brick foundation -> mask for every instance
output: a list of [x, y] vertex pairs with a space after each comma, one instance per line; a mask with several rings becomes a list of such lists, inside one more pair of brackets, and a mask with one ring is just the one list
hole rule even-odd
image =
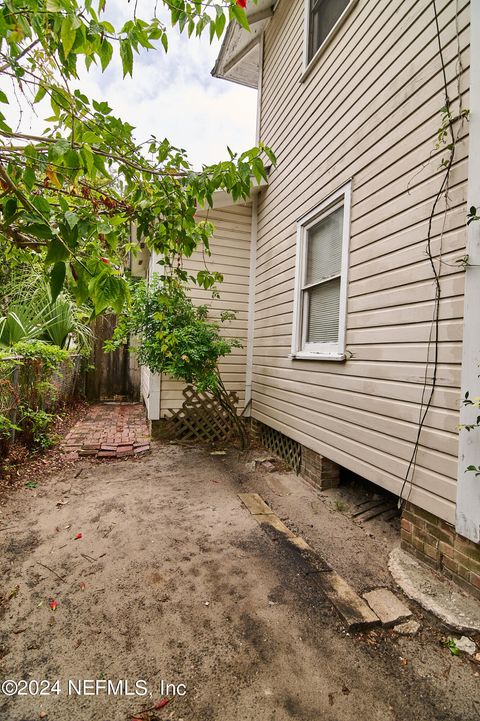
[[312, 485], [317, 488], [323, 490], [338, 486], [340, 481], [340, 467], [333, 462], [310, 449], [302, 445], [302, 455], [300, 471], [300, 475]]
[[441, 571], [471, 593], [480, 599], [480, 546], [460, 536], [452, 525], [408, 502], [402, 514], [401, 525], [401, 545], [403, 549], [413, 554], [421, 560]]
[[253, 441], [262, 444], [284, 459], [288, 465], [298, 473], [315, 488], [322, 490], [338, 486], [340, 482], [340, 467], [335, 463], [257, 420], [252, 417], [250, 428], [250, 436]]

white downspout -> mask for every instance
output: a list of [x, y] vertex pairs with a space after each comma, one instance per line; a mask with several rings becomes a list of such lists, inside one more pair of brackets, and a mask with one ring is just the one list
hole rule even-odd
[[[466, 252], [468, 256], [465, 279], [462, 378], [461, 399], [468, 390], [471, 398], [479, 395], [480, 377], [480, 221], [473, 221], [467, 228]], [[456, 517], [456, 529], [458, 533], [476, 543], [480, 543], [480, 477], [465, 469], [470, 465], [480, 466], [480, 429], [470, 431], [460, 430], [459, 437], [459, 448]], [[480, 210], [480, 44], [477, 40], [480, 36], [480, 2], [471, 2], [470, 7], [471, 16], [470, 33], [471, 40], [469, 149], [467, 207], [474, 206]], [[480, 410], [462, 406], [460, 413], [460, 424], [472, 424], [480, 414]]]
[[252, 388], [253, 361], [254, 347], [255, 296], [256, 255], [258, 194], [255, 193], [252, 200], [252, 215], [251, 238], [250, 256], [249, 279], [248, 321], [246, 361], [245, 396], [245, 414], [248, 418], [251, 414]]
[[[258, 221], [258, 193], [255, 192], [252, 199], [252, 213], [250, 253], [248, 315], [247, 328], [246, 372], [245, 383], [245, 414], [248, 418], [251, 414], [252, 386], [254, 343], [255, 303], [256, 269], [257, 233]], [[260, 142], [261, 122], [262, 85], [263, 77], [263, 60], [264, 36], [262, 32], [259, 43], [259, 73], [257, 97], [256, 140], [256, 144]]]

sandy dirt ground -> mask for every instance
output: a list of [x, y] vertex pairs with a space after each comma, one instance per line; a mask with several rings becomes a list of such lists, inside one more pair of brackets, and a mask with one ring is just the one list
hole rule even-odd
[[[238, 499], [238, 492], [258, 491], [291, 529], [303, 535], [360, 593], [380, 584], [394, 587], [386, 569], [386, 556], [394, 534], [389, 526], [360, 528], [338, 509], [338, 492], [319, 494], [291, 473], [246, 473], [244, 456], [231, 449], [225, 456], [211, 456], [206, 450], [154, 443], [151, 455], [133, 460], [101, 463], [82, 461], [33, 488], [18, 489], [1, 508], [0, 523], [1, 566], [0, 679], [59, 681], [56, 694], [0, 696], [1, 721], [121, 721], [171, 718], [177, 721], [414, 721], [472, 721], [480, 717], [479, 667], [464, 658], [453, 657], [440, 643], [446, 632], [431, 618], [413, 609], [423, 628], [417, 637], [399, 637], [392, 630], [347, 634], [336, 612], [298, 563], [294, 549], [265, 533]], [[139, 713], [166, 697], [160, 681], [184, 685], [187, 691], [150, 715]], [[107, 694], [103, 685], [125, 679], [124, 695]], [[98, 692], [92, 696], [92, 685], [80, 686], [82, 680], [100, 680]]]

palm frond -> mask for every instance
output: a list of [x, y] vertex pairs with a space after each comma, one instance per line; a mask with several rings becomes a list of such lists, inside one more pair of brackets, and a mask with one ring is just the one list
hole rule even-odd
[[81, 351], [92, 346], [93, 334], [88, 324], [89, 309], [78, 305], [66, 289], [52, 302], [49, 284], [40, 265], [33, 264], [28, 266], [16, 268], [9, 281], [2, 290], [2, 304], [6, 311], [5, 315], [0, 318], [0, 345], [8, 347], [20, 341], [38, 339], [57, 345], [62, 348], [73, 348]]

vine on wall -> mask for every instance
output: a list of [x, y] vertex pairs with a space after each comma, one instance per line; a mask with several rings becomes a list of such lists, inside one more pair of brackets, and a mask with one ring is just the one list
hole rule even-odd
[[[437, 9], [435, 0], [432, 1], [436, 38], [438, 47], [444, 96], [444, 104], [440, 110], [441, 122], [437, 132], [433, 152], [443, 151], [439, 166], [442, 172], [440, 185], [434, 198], [428, 220], [426, 244], [425, 251], [431, 267], [434, 284], [434, 305], [427, 347], [427, 356], [424, 373], [417, 431], [412, 452], [399, 496], [399, 508], [408, 501], [412, 488], [421, 436], [433, 399], [436, 387], [439, 361], [439, 333], [442, 265], [451, 265], [442, 258], [442, 247], [447, 215], [449, 208], [449, 195], [452, 169], [456, 158], [457, 145], [461, 136], [464, 124], [469, 118], [469, 110], [462, 107], [462, 94], [460, 82], [463, 71], [458, 24], [458, 5], [455, 16], [457, 45], [456, 79], [457, 83], [457, 105], [456, 110], [449, 94], [449, 86]], [[436, 254], [433, 249], [433, 223], [442, 200], [444, 201], [443, 220], [439, 240], [439, 247]], [[477, 215], [476, 208], [470, 208], [467, 223], [480, 219]], [[456, 260], [456, 266], [466, 268], [468, 264], [468, 255]], [[480, 476], [480, 468], [471, 466], [466, 470], [476, 470]], [[468, 393], [463, 403], [470, 404]], [[405, 498], [404, 492], [408, 483], [409, 489]], [[480, 414], [477, 419], [480, 428]], [[471, 430], [476, 425], [466, 429]]]

